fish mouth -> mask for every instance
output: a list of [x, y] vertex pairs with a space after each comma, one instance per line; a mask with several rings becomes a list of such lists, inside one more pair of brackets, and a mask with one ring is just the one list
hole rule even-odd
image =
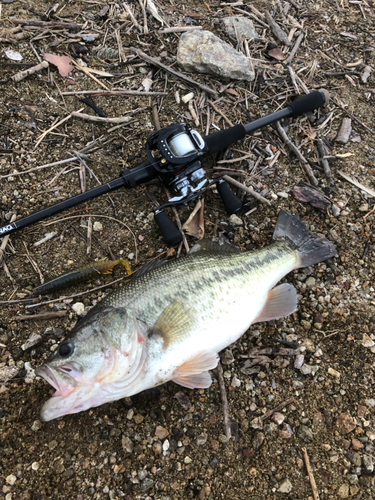
[[73, 377], [69, 373], [67, 367], [52, 368], [45, 364], [35, 370], [36, 375], [43, 378], [55, 389], [55, 393], [43, 405], [40, 412], [40, 419], [43, 421], [48, 421], [57, 418], [66, 414], [76, 412], [81, 410], [75, 408], [79, 393], [77, 384]]
[[55, 390], [53, 397], [65, 396], [71, 393], [75, 390], [77, 384], [73, 377], [69, 373], [69, 369], [62, 367], [54, 369], [45, 364], [36, 369], [35, 372], [37, 376], [40, 376], [46, 380]]

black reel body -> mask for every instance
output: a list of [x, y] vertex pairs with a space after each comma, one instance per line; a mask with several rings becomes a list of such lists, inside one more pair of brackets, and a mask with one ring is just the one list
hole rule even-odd
[[170, 190], [172, 195], [168, 202], [183, 202], [194, 193], [198, 193], [202, 189], [209, 183], [205, 172], [198, 158], [199, 158], [208, 151], [202, 137], [186, 123], [181, 123], [169, 126], [155, 132], [149, 136], [146, 146], [146, 151], [148, 159], [153, 165], [161, 182]]
[[242, 207], [240, 200], [235, 196], [226, 182], [222, 180], [209, 182], [206, 173], [201, 164], [200, 158], [209, 151], [205, 141], [198, 132], [193, 130], [186, 122], [169, 126], [155, 132], [149, 136], [146, 146], [147, 157], [154, 167], [160, 180], [170, 192], [171, 196], [167, 203], [155, 209], [155, 220], [159, 227], [165, 242], [169, 244], [176, 244], [181, 240], [182, 236], [180, 232], [172, 223], [162, 209], [167, 207], [187, 202], [201, 195], [212, 185], [218, 182], [218, 191], [222, 198], [226, 209], [230, 213], [234, 213]]

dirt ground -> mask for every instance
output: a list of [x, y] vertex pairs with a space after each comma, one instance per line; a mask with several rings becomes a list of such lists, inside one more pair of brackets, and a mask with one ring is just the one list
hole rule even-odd
[[[284, 207], [308, 222], [313, 229], [334, 241], [339, 257], [287, 276], [300, 295], [298, 312], [286, 319], [255, 325], [222, 355], [232, 437], [228, 440], [224, 432], [222, 403], [216, 371], [208, 390], [188, 390], [169, 382], [160, 389], [45, 423], [39, 421], [40, 406], [52, 393], [52, 388], [28, 369], [38, 367], [78, 318], [72, 306], [79, 301], [87, 309], [125, 281], [110, 282], [125, 277], [124, 269], [46, 296], [25, 300], [26, 294], [42, 282], [101, 258], [129, 258], [133, 271], [167, 250], [151, 215], [153, 206], [147, 192], [162, 203], [167, 197], [159, 185], [119, 190], [76, 207], [11, 235], [0, 273], [0, 373], [15, 367], [16, 376], [0, 384], [0, 496], [6, 500], [85, 499], [199, 499], [250, 500], [289, 498], [298, 500], [315, 498], [302, 453], [306, 448], [320, 499], [370, 499], [375, 497], [375, 362], [374, 229], [374, 197], [340, 177], [339, 171], [375, 190], [375, 142], [374, 83], [374, 69], [366, 83], [361, 79], [366, 65], [374, 68], [375, 38], [374, 5], [371, 0], [292, 1], [288, 7], [284, 1], [202, 2], [157, 0], [157, 9], [171, 27], [199, 25], [234, 45], [221, 30], [220, 19], [230, 15], [250, 16], [263, 40], [249, 41], [250, 56], [257, 61], [255, 82], [224, 81], [205, 75], [189, 75], [219, 92], [216, 106], [233, 124], [246, 123], [285, 106], [296, 93], [286, 61], [277, 61], [267, 54], [272, 47], [286, 50], [255, 11], [270, 11], [288, 33], [295, 27], [292, 47], [301, 31], [306, 35], [292, 62], [301, 94], [301, 81], [311, 90], [325, 87], [333, 98], [322, 111], [289, 122], [288, 135], [313, 165], [319, 188], [329, 202], [322, 210], [297, 200], [290, 191], [305, 178], [297, 158], [280, 139], [274, 127], [267, 127], [232, 147], [232, 159], [252, 153], [248, 160], [225, 164], [241, 182], [247, 183], [272, 202], [268, 207], [246, 195], [240, 217], [242, 225], [231, 223], [215, 190], [205, 194], [205, 232], [208, 237], [225, 228], [231, 240], [245, 250], [269, 244], [278, 211]], [[97, 149], [88, 154], [86, 176], [87, 190], [118, 176], [121, 170], [144, 161], [146, 137], [156, 128], [151, 106], [157, 109], [161, 126], [185, 120], [205, 136], [209, 97], [195, 87], [132, 56], [129, 47], [136, 47], [174, 67], [179, 33], [162, 33], [160, 23], [147, 13], [149, 34], [138, 32], [123, 5], [129, 5], [142, 28], [143, 16], [139, 2], [62, 1], [55, 14], [46, 14], [53, 2], [21, 0], [2, 1], [0, 23], [0, 226], [6, 225], [14, 213], [20, 218], [81, 192], [80, 175], [84, 169], [77, 161], [31, 171], [35, 167], [64, 160], [96, 139]], [[63, 96], [62, 92], [98, 89], [102, 85], [139, 91], [146, 76], [154, 80], [150, 91], [167, 92], [167, 96], [92, 96], [95, 104], [113, 118], [137, 109], [132, 122], [111, 131], [114, 125], [69, 118], [37, 143], [41, 134], [74, 111], [96, 115], [77, 95]], [[96, 81], [77, 69], [64, 78], [51, 66], [15, 84], [9, 77], [35, 63], [44, 52], [65, 53], [91, 68], [116, 74], [111, 78], [95, 74]], [[319, 134], [330, 142], [329, 161], [333, 179], [327, 179], [317, 161], [316, 138]], [[4, 32], [19, 25], [13, 19], [78, 23], [79, 29], [24, 25], [15, 33]], [[196, 126], [187, 105], [176, 102], [175, 91], [183, 95], [194, 91], [200, 125]], [[127, 61], [104, 60], [97, 57], [99, 47], [118, 49], [120, 39]], [[350, 117], [353, 130], [345, 145], [334, 141], [343, 118]], [[245, 361], [252, 348], [265, 359], [250, 375]], [[305, 358], [301, 369], [296, 356], [280, 350], [293, 344]], [[176, 210], [184, 223], [194, 207], [194, 201]], [[211, 122], [221, 129], [227, 127], [220, 114], [211, 110]], [[6, 49], [21, 53], [21, 63], [7, 58]], [[88, 255], [87, 227], [90, 217], [94, 228]], [[32, 315], [59, 312], [62, 316], [36, 320]], [[42, 337], [30, 349], [24, 344], [33, 334]], [[204, 165], [212, 177], [215, 159], [208, 158]], [[46, 242], [34, 245], [52, 231], [56, 234]], [[283, 409], [259, 421], [280, 405]], [[6, 41], [22, 32], [23, 38]], [[273, 165], [270, 156], [280, 152]]]

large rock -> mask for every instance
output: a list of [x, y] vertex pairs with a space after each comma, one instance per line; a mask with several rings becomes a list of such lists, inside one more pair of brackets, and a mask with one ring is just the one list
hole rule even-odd
[[245, 17], [231, 16], [222, 19], [224, 29], [228, 36], [234, 40], [240, 40], [244, 38], [250, 39], [251, 38], [257, 38], [258, 34], [251, 20]]
[[181, 36], [177, 53], [177, 62], [187, 71], [205, 73], [224, 78], [250, 81], [254, 80], [255, 76], [249, 61], [244, 54], [238, 52], [228, 44], [221, 40], [209, 31], [201, 30], [197, 30], [192, 32], [186, 32]]

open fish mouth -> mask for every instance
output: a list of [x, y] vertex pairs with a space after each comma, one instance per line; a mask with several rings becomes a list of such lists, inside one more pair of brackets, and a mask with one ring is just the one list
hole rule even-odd
[[73, 377], [69, 374], [69, 370], [67, 367], [63, 367], [55, 369], [51, 369], [49, 366], [44, 364], [35, 370], [36, 375], [44, 378], [55, 390], [55, 392], [52, 397], [57, 397], [61, 396], [63, 397], [73, 392], [76, 387], [76, 382]]

